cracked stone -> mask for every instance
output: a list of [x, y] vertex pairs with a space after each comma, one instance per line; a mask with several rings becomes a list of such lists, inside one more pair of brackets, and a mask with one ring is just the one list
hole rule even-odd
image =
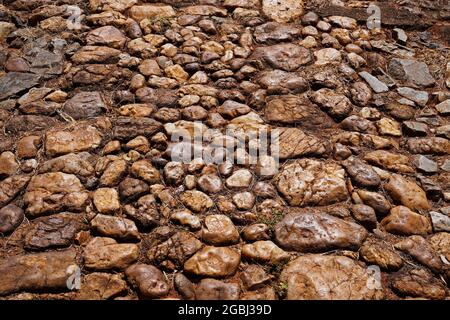
[[0, 271], [2, 275], [0, 279], [0, 295], [4, 295], [24, 290], [46, 290], [50, 289], [59, 290], [67, 290], [67, 281], [70, 275], [70, 271], [69, 267], [77, 266], [76, 257], [76, 252], [73, 248], [69, 250], [20, 255], [0, 260]]
[[376, 281], [369, 271], [369, 270], [359, 265], [353, 260], [347, 257], [339, 256], [306, 255], [298, 258], [290, 262], [283, 270], [281, 274], [280, 280], [287, 284], [287, 300], [310, 299], [323, 299], [330, 300], [341, 299], [350, 300], [373, 299], [382, 299], [384, 295], [381, 287], [367, 285]]
[[90, 269], [100, 270], [119, 269], [124, 269], [135, 262], [139, 256], [139, 248], [136, 244], [118, 243], [113, 239], [105, 237], [95, 237], [89, 241], [84, 250], [84, 258], [85, 266]]
[[75, 211], [81, 211], [84, 207], [89, 197], [89, 193], [84, 188], [80, 181], [75, 175], [58, 172], [51, 172], [38, 175], [32, 177], [30, 182], [23, 197], [26, 208], [26, 213], [33, 217], [39, 216], [46, 213], [53, 213], [64, 210]]
[[318, 213], [299, 212], [287, 214], [275, 227], [275, 238], [282, 248], [303, 252], [319, 252], [336, 249], [355, 249], [359, 247], [367, 236], [367, 232], [364, 228], [357, 224], [352, 222], [347, 222], [339, 218], [334, 217], [325, 213]]
[[184, 271], [191, 274], [207, 277], [217, 278], [221, 278], [233, 275], [235, 273], [240, 262], [240, 254], [234, 250], [227, 247], [216, 247], [206, 246], [184, 263]]
[[292, 162], [283, 168], [277, 177], [277, 187], [280, 193], [286, 197], [291, 206], [299, 206], [322, 205], [332, 204], [337, 202], [344, 201], [348, 198], [348, 193], [345, 180], [345, 170], [338, 165], [332, 162], [324, 162], [311, 159], [300, 159]]

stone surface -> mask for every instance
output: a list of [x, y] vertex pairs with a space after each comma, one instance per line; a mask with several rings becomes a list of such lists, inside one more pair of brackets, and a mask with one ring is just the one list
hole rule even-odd
[[203, 213], [204, 212], [211, 208], [214, 204], [212, 200], [207, 195], [200, 191], [195, 190], [193, 191], [187, 191], [183, 193], [180, 197], [180, 199], [186, 207], [195, 212]]
[[0, 101], [13, 96], [38, 84], [39, 76], [34, 74], [15, 72], [10, 72], [0, 78]]
[[62, 213], [36, 219], [34, 220], [29, 231], [27, 233], [24, 239], [24, 245], [27, 249], [34, 250], [40, 250], [58, 247], [68, 247], [73, 244], [76, 234], [83, 229], [87, 229], [81, 218], [78, 214]]
[[66, 102], [62, 111], [76, 120], [96, 117], [103, 113], [103, 112], [107, 107], [103, 99], [102, 95], [98, 92], [80, 92]]
[[[448, 299], [450, 210], [450, 124], [450, 64], [447, 60], [449, 9], [428, 1], [380, 1], [375, 4], [382, 12], [381, 26], [375, 26], [369, 1], [281, 0], [87, 0], [5, 0], [0, 6], [0, 265], [14, 261], [5, 273], [9, 288], [1, 293], [2, 299], [65, 300], [231, 299], [235, 300], [334, 299]], [[56, 282], [49, 282], [53, 256], [70, 248], [77, 253], [67, 270], [66, 285], [58, 274]], [[294, 287], [281, 279], [282, 270], [294, 259], [303, 259], [301, 276], [285, 277], [296, 283]], [[50, 257], [33, 263], [14, 263], [39, 251]], [[312, 252], [330, 262], [309, 262]]]
[[95, 218], [91, 220], [91, 227], [99, 233], [104, 236], [110, 237], [118, 239], [129, 240], [135, 240], [140, 238], [138, 230], [134, 222], [128, 219], [120, 217], [115, 217], [101, 214], [97, 214]]
[[266, 283], [270, 281], [270, 278], [263, 268], [257, 265], [253, 265], [251, 264], [247, 266], [246, 266], [242, 273], [241, 274], [241, 279], [245, 288], [249, 290], [257, 289], [260, 287], [264, 286]]
[[358, 190], [357, 193], [358, 197], [362, 200], [363, 203], [375, 209], [375, 211], [385, 215], [386, 214], [388, 213], [392, 206], [390, 202], [382, 195], [378, 193], [365, 190]]
[[93, 194], [93, 202], [98, 212], [103, 213], [113, 213], [119, 210], [120, 208], [119, 196], [116, 190], [111, 188], [98, 188]]
[[127, 39], [123, 33], [118, 29], [112, 26], [105, 26], [98, 28], [89, 32], [86, 38], [88, 45], [105, 45], [114, 48], [118, 49], [122, 48], [125, 44]]
[[100, 144], [102, 137], [101, 133], [95, 128], [91, 126], [77, 130], [69, 131], [58, 131], [46, 132], [45, 141], [46, 153], [51, 156], [61, 155], [64, 154], [91, 150], [97, 148]]
[[150, 161], [146, 160], [141, 160], [134, 162], [132, 166], [131, 167], [131, 173], [135, 176], [145, 181], [150, 184], [154, 184], [159, 182], [160, 180], [160, 174], [158, 170], [154, 167]]
[[422, 269], [411, 269], [413, 270], [406, 271], [394, 276], [392, 282], [392, 286], [394, 290], [398, 292], [401, 296], [405, 296], [422, 298], [431, 299], [443, 299], [446, 295], [446, 290], [444, 286], [440, 281], [436, 279], [428, 272]]
[[205, 174], [200, 177], [197, 182], [198, 186], [203, 192], [210, 193], [216, 193], [222, 190], [223, 188], [222, 179], [221, 181], [220, 177], [214, 174]]
[[221, 246], [235, 243], [239, 241], [239, 235], [238, 231], [234, 225], [230, 218], [224, 215], [208, 215], [204, 220], [204, 226], [202, 230], [202, 239], [207, 243], [212, 245]]
[[281, 127], [276, 129], [276, 130], [273, 134], [274, 139], [278, 139], [278, 145], [279, 151], [278, 155], [280, 159], [285, 159], [294, 158], [307, 155], [322, 155], [326, 153], [330, 150], [330, 145], [325, 141], [306, 134], [305, 132], [299, 129], [295, 128], [285, 128]]
[[426, 210], [430, 208], [429, 202], [425, 193], [418, 185], [411, 181], [397, 174], [394, 174], [390, 176], [388, 183], [385, 185], [385, 189], [394, 200], [407, 207], [413, 210]]
[[416, 159], [415, 164], [418, 170], [419, 170], [426, 173], [435, 173], [438, 171], [438, 167], [437, 163], [432, 160], [431, 160], [425, 156], [419, 155]]
[[252, 261], [263, 263], [270, 263], [274, 264], [289, 260], [291, 256], [271, 241], [256, 241], [255, 243], [243, 245], [241, 252], [243, 258]]
[[307, 255], [298, 258], [289, 263], [283, 270], [280, 278], [287, 286], [287, 299], [292, 300], [307, 300], [312, 299], [339, 300], [343, 299], [348, 300], [383, 299], [383, 293], [381, 283], [377, 283], [376, 279], [367, 269], [360, 266], [353, 260], [349, 258], [341, 256], [335, 256]]
[[[126, 175], [128, 167], [126, 160], [117, 159], [107, 163], [105, 169], [99, 179], [100, 186], [111, 187], [116, 186], [125, 175]], [[131, 172], [136, 175], [136, 171], [134, 170], [137, 166], [141, 164], [139, 161], [136, 161], [131, 168]], [[144, 181], [147, 176], [142, 174], [142, 179], [143, 177]], [[138, 172], [141, 174], [141, 171]], [[159, 179], [159, 172], [158, 175]]]
[[390, 209], [390, 214], [381, 221], [381, 225], [389, 232], [396, 234], [403, 235], [411, 235], [416, 234], [421, 235], [425, 235], [431, 232], [431, 223], [426, 217], [416, 213], [403, 206], [398, 206]]
[[19, 165], [17, 162], [13, 153], [9, 151], [6, 151], [0, 154], [0, 177], [6, 177], [10, 176], [14, 174], [18, 171], [19, 167]]
[[175, 211], [171, 216], [171, 220], [183, 225], [189, 226], [192, 230], [197, 230], [201, 228], [201, 221], [199, 217], [186, 210]]
[[446, 116], [450, 115], [450, 99], [448, 99], [436, 105], [435, 107], [438, 112], [443, 115]]
[[239, 295], [240, 289], [238, 284], [234, 283], [226, 283], [222, 281], [214, 279], [202, 279], [195, 290], [196, 296], [198, 300], [239, 300]]
[[90, 160], [91, 155], [86, 152], [76, 153], [72, 153], [58, 157], [54, 158], [43, 163], [38, 170], [39, 173], [54, 172], [61, 172], [69, 174], [73, 174], [80, 178], [85, 178], [93, 175], [95, 170]]
[[180, 269], [187, 260], [202, 247], [202, 243], [190, 233], [185, 231], [181, 231], [176, 233], [167, 240], [158, 245], [153, 247], [147, 252], [147, 256], [153, 264], [160, 265], [166, 268], [175, 269], [175, 268]]
[[380, 241], [375, 240], [371, 240], [365, 242], [361, 247], [359, 251], [363, 260], [369, 264], [373, 264], [377, 265], [381, 268], [387, 270], [397, 270], [401, 268], [403, 264], [402, 257], [394, 249], [390, 247], [385, 243]]
[[253, 176], [251, 172], [245, 169], [239, 169], [234, 172], [226, 181], [226, 186], [229, 188], [237, 188], [235, 189], [241, 188], [245, 188], [249, 186], [252, 182], [253, 180]]
[[116, 49], [103, 46], [84, 46], [72, 56], [72, 62], [79, 64], [100, 63], [117, 62], [121, 51]]
[[120, 274], [116, 274], [100, 273], [95, 272], [85, 276], [81, 285], [81, 289], [77, 297], [78, 300], [105, 300], [113, 298], [127, 291], [127, 286], [126, 282]]
[[180, 273], [177, 273], [174, 277], [174, 285], [176, 289], [184, 299], [189, 300], [195, 300], [196, 298], [195, 289], [193, 284], [187, 277]]
[[277, 177], [277, 183], [278, 191], [285, 196], [289, 203], [293, 206], [324, 205], [330, 204], [346, 200], [348, 197], [348, 193], [345, 182], [345, 172], [343, 168], [332, 162], [323, 162], [311, 159], [301, 159], [292, 162], [283, 168]]
[[299, 67], [308, 63], [312, 60], [309, 50], [303, 47], [292, 44], [280, 44], [266, 47], [262, 49], [263, 48], [257, 49], [261, 51], [255, 51], [255, 56], [261, 55], [265, 62], [275, 69], [279, 69], [290, 72], [298, 69]]
[[135, 5], [130, 8], [129, 13], [130, 17], [138, 22], [144, 19], [156, 19], [167, 18], [171, 17], [175, 15], [174, 9], [170, 6], [158, 6], [156, 5], [148, 4], [146, 5]]
[[97, 11], [105, 11], [112, 10], [120, 12], [124, 11], [132, 6], [137, 3], [137, 0], [90, 0], [89, 3], [92, 10]]
[[63, 251], [47, 252], [42, 253], [21, 255], [0, 260], [0, 270], [2, 274], [0, 281], [0, 295], [4, 295], [24, 290], [67, 290], [67, 282], [71, 274], [69, 267], [77, 267], [76, 256], [76, 251], [72, 249]]
[[352, 157], [343, 162], [343, 165], [350, 176], [354, 182], [356, 184], [363, 187], [375, 187], [380, 186], [381, 180], [377, 173], [373, 170], [371, 166], [366, 164], [362, 161], [357, 158]]
[[311, 95], [312, 100], [316, 103], [328, 113], [331, 117], [340, 119], [345, 117], [351, 112], [353, 108], [352, 104], [349, 99], [345, 96], [335, 92], [330, 89], [326, 88], [322, 88]]
[[407, 87], [399, 87], [401, 88], [397, 88], [397, 92], [402, 96], [417, 103], [418, 105], [423, 107], [427, 104], [429, 97], [427, 92], [425, 91], [420, 91]]
[[361, 72], [359, 74], [369, 85], [376, 93], [388, 92], [389, 90], [388, 86], [384, 83], [382, 82], [372, 75], [365, 71]]
[[96, 237], [88, 242], [84, 250], [84, 263], [87, 268], [98, 270], [119, 269], [124, 269], [137, 260], [139, 256], [139, 248], [136, 244], [118, 243], [113, 238], [100, 237]]
[[17, 156], [20, 158], [31, 158], [35, 157], [39, 149], [40, 142], [41, 140], [39, 136], [35, 136], [31, 135], [25, 137], [18, 141], [16, 151]]
[[265, 109], [265, 116], [267, 120], [271, 122], [287, 124], [294, 123], [301, 123], [306, 122], [319, 125], [323, 122], [327, 121], [326, 115], [319, 110], [306, 96], [284, 95], [279, 96], [273, 96], [268, 99]]
[[415, 60], [394, 58], [389, 62], [388, 71], [390, 75], [397, 79], [404, 80], [408, 82], [412, 83], [420, 87], [427, 87], [432, 85], [436, 82], [429, 72], [428, 67], [424, 62], [420, 62]]
[[411, 166], [411, 160], [407, 156], [400, 154], [394, 153], [384, 150], [378, 150], [367, 153], [363, 158], [370, 163], [383, 168], [386, 169], [404, 173], [413, 173], [414, 169]]
[[254, 37], [255, 35], [255, 40], [259, 43], [263, 43], [278, 42], [283, 41], [292, 40], [300, 36], [301, 32], [299, 28], [285, 24], [273, 22], [269, 22], [259, 26], [255, 28]]
[[446, 232], [441, 232], [435, 234], [428, 238], [428, 241], [432, 248], [438, 253], [442, 255], [448, 260], [449, 260], [450, 256], [450, 234]]
[[289, 22], [300, 17], [303, 13], [303, 0], [298, 1], [294, 0], [277, 0], [279, 1], [271, 0], [262, 0], [262, 9], [264, 14], [269, 18], [277, 22]]
[[89, 197], [89, 193], [84, 188], [80, 181], [75, 175], [58, 172], [51, 172], [38, 175], [32, 177], [24, 195], [24, 202], [26, 206], [26, 213], [31, 216], [38, 216], [47, 213], [52, 213], [64, 210], [79, 211], [83, 209]]
[[303, 77], [299, 76], [295, 73], [292, 73], [281, 70], [276, 69], [271, 71], [264, 71], [259, 74], [259, 78], [258, 82], [265, 88], [267, 88], [269, 92], [286, 94], [289, 93], [302, 93], [308, 90], [308, 83]]
[[169, 291], [169, 287], [166, 281], [162, 272], [154, 266], [142, 264], [136, 264], [129, 267], [124, 271], [128, 279], [133, 285], [137, 287], [140, 293], [144, 296], [150, 298], [159, 298], [165, 296]]
[[15, 175], [0, 181], [0, 206], [3, 206], [7, 204], [20, 192], [25, 188], [30, 180], [30, 176], [20, 175]]
[[362, 243], [367, 235], [367, 231], [356, 223], [348, 222], [325, 213], [317, 213], [300, 212], [287, 214], [275, 227], [275, 235], [277, 242], [283, 248], [287, 250], [293, 250], [303, 252], [321, 252], [336, 249], [357, 249]]
[[24, 213], [22, 209], [13, 204], [9, 204], [0, 209], [0, 233], [6, 234], [11, 232], [15, 230], [22, 222], [24, 218]]
[[412, 256], [418, 261], [424, 265], [425, 265], [435, 272], [439, 272], [442, 268], [443, 264], [439, 256], [433, 249], [429, 243], [422, 237], [417, 235], [413, 235], [395, 244], [395, 248], [396, 248]]
[[240, 262], [240, 254], [234, 250], [226, 247], [216, 247], [206, 246], [191, 257], [184, 265], [184, 271], [196, 275], [215, 278], [220, 278], [233, 275], [235, 273]]
[[6, 132], [12, 133], [16, 133], [25, 132], [30, 130], [30, 127], [34, 131], [39, 131], [47, 129], [58, 124], [58, 121], [54, 118], [48, 116], [42, 115], [17, 115], [8, 121], [5, 126]]
[[450, 142], [448, 139], [437, 137], [432, 137], [430, 138], [417, 138], [409, 139], [407, 143], [408, 148], [411, 153], [418, 154], [430, 154], [445, 155], [450, 154]]
[[362, 204], [356, 204], [351, 207], [351, 211], [354, 218], [362, 225], [368, 229], [372, 229], [376, 228], [377, 223], [377, 219], [375, 211], [372, 207]]
[[429, 212], [429, 213], [433, 227], [434, 232], [442, 232], [440, 231], [446, 232], [450, 232], [450, 217], [447, 215], [438, 212], [432, 211]]
[[114, 138], [121, 140], [128, 140], [140, 135], [150, 137], [157, 132], [162, 130], [162, 124], [159, 122], [152, 119], [146, 118], [137, 118], [123, 117], [119, 117], [114, 121], [113, 134]]

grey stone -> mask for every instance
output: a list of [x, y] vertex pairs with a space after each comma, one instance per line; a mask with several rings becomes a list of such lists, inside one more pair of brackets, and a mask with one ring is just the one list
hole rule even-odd
[[444, 214], [438, 212], [432, 211], [430, 211], [430, 215], [434, 231], [437, 232], [450, 232], [450, 217]]
[[403, 80], [416, 85], [420, 87], [428, 87], [434, 85], [435, 80], [429, 72], [428, 67], [425, 63], [410, 59], [404, 59], [394, 58], [389, 62], [388, 69], [388, 73], [396, 79]]
[[394, 32], [394, 36], [398, 43], [399, 42], [401, 44], [406, 44], [408, 37], [406, 33], [403, 29], [398, 28], [394, 28], [393, 30]]
[[358, 74], [369, 84], [369, 86], [377, 93], [388, 92], [389, 90], [388, 86], [369, 73], [365, 71], [363, 71]]
[[2, 100], [15, 95], [38, 84], [39, 76], [34, 74], [15, 72], [11, 72], [0, 78], [0, 100]]
[[402, 125], [403, 133], [404, 133], [409, 136], [426, 136], [429, 130], [427, 125], [423, 123], [414, 121], [404, 121]]
[[64, 112], [76, 120], [95, 117], [100, 115], [106, 108], [106, 105], [100, 93], [95, 91], [96, 92], [81, 92], [77, 94], [65, 103], [63, 110]]
[[67, 290], [67, 282], [70, 276], [70, 267], [76, 267], [76, 249], [68, 249], [70, 250], [49, 252], [16, 256], [0, 260], [0, 274], [3, 274], [0, 278], [0, 295], [4, 295], [24, 290], [63, 289]]
[[14, 230], [20, 225], [24, 218], [24, 213], [22, 209], [13, 204], [10, 204], [0, 209], [0, 233], [8, 233]]
[[446, 116], [450, 115], [450, 99], [448, 99], [436, 105], [435, 107], [439, 114]]
[[397, 92], [402, 96], [416, 103], [420, 106], [424, 106], [427, 104], [429, 97], [428, 93], [425, 91], [421, 91], [417, 90], [407, 87], [399, 87], [398, 89], [397, 87]]
[[419, 155], [415, 160], [415, 164], [418, 170], [419, 170], [425, 173], [435, 173], [439, 170], [438, 169], [437, 163], [432, 160], [431, 160], [425, 156], [421, 155]]
[[441, 169], [445, 171], [450, 172], [450, 160], [447, 159], [441, 166]]

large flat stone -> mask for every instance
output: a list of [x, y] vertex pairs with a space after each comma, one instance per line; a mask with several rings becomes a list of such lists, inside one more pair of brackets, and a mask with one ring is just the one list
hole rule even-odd
[[0, 291], [0, 295], [5, 295], [24, 290], [53, 290], [58, 289], [67, 290], [67, 282], [71, 274], [70, 266], [77, 266], [76, 257], [76, 251], [72, 249], [64, 251], [59, 251], [24, 255], [12, 257], [0, 260]]
[[17, 72], [10, 72], [0, 78], [0, 100], [6, 99], [34, 86], [38, 84], [38, 81], [40, 77], [39, 75]]
[[87, 151], [97, 148], [99, 146], [102, 139], [102, 134], [94, 126], [78, 127], [71, 131], [51, 131], [46, 133], [45, 140], [46, 153], [51, 156], [60, 155], [76, 152]]
[[275, 237], [280, 246], [285, 249], [303, 252], [318, 252], [336, 249], [356, 249], [360, 247], [367, 235], [367, 231], [361, 226], [352, 222], [347, 222], [339, 218], [323, 213], [296, 212], [286, 215], [281, 222], [278, 223], [275, 228]]
[[333, 162], [325, 162], [312, 159], [299, 159], [285, 165], [277, 177], [277, 186], [279, 191], [287, 200], [291, 206], [302, 206], [325, 205], [343, 201], [348, 198], [348, 194], [345, 177], [345, 170], [340, 166]]
[[287, 300], [362, 300], [383, 299], [383, 289], [381, 281], [366, 268], [362, 267], [355, 261], [349, 258], [342, 256], [307, 255], [298, 258], [287, 265], [282, 272], [280, 280], [287, 285]]

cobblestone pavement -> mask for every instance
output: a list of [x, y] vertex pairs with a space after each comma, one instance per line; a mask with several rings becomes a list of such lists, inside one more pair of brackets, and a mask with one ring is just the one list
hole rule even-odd
[[450, 298], [450, 92], [449, 28], [450, 8], [447, 1], [384, 1], [369, 5], [369, 1], [277, 0], [88, 0], [2, 0], [0, 8], [0, 299], [361, 299]]

